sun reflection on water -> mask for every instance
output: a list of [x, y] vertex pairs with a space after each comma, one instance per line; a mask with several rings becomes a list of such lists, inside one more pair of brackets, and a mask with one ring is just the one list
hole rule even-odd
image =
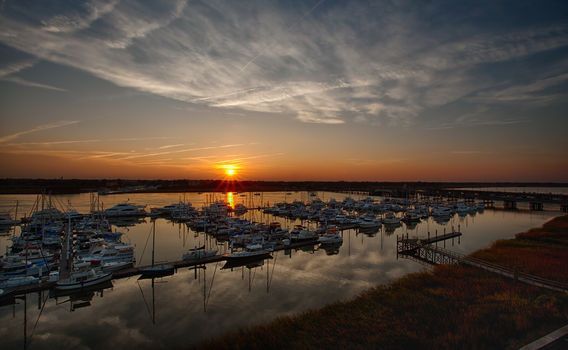
[[233, 192], [227, 192], [226, 197], [226, 201], [228, 204], [230, 208], [234, 209], [234, 196]]

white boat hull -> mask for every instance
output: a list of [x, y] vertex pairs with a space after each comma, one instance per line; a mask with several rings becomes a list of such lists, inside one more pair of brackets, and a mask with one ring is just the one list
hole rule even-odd
[[55, 288], [57, 290], [68, 290], [83, 289], [88, 287], [97, 285], [112, 280], [112, 273], [107, 273], [95, 278], [79, 282], [57, 281]]
[[242, 254], [236, 253], [226, 256], [227, 261], [234, 260], [243, 260], [256, 258], [270, 255], [270, 252], [266, 250], [261, 250], [263, 251], [247, 252], [247, 254]]

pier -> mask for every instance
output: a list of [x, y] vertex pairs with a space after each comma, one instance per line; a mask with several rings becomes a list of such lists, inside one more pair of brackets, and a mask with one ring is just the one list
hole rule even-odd
[[486, 208], [494, 208], [497, 202], [502, 204], [502, 208], [509, 210], [517, 210], [520, 203], [526, 204], [531, 211], [544, 211], [546, 206], [551, 207], [556, 206], [561, 212], [568, 212], [568, 195], [563, 194], [543, 193], [532, 193], [497, 191], [488, 191], [472, 189], [428, 187], [421, 188], [417, 187], [412, 189], [378, 189], [370, 192], [370, 194], [388, 197], [413, 198], [428, 198], [434, 201], [452, 201], [462, 200], [467, 203], [478, 201], [483, 202]]
[[[2, 295], [0, 295], [0, 300], [1, 300], [19, 295], [48, 290], [55, 286], [55, 282], [46, 281], [34, 284], [18, 287], [7, 291]], [[173, 265], [176, 270], [181, 268], [190, 267], [202, 266], [207, 264], [219, 262], [228, 260], [225, 255], [217, 255], [197, 260], [182, 260], [164, 263]], [[141, 274], [141, 270], [150, 266], [138, 266], [113, 272], [112, 279], [120, 279], [138, 275]], [[292, 249], [296, 249], [304, 247], [313, 246], [318, 243], [317, 239], [294, 243], [287, 245], [277, 245], [272, 251], [273, 252]], [[249, 261], [257, 261], [252, 259]]]
[[462, 264], [471, 266], [531, 285], [559, 292], [568, 293], [568, 284], [521, 272], [516, 269], [513, 269], [461, 254], [432, 244], [438, 242], [451, 239], [462, 234], [458, 232], [452, 232], [432, 239], [402, 238], [397, 237], [397, 256], [405, 257], [420, 262], [432, 265], [443, 264]]

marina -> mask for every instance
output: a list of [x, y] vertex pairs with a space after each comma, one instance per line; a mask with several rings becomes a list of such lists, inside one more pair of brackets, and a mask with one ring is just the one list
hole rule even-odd
[[[439, 203], [413, 202], [403, 198], [398, 199], [326, 192], [267, 192], [260, 195], [253, 193], [225, 193], [129, 194], [104, 196], [104, 208], [111, 208], [121, 203], [148, 203], [144, 208], [148, 215], [129, 218], [103, 218], [97, 208], [103, 206], [102, 202], [92, 205], [93, 194], [52, 197], [51, 202], [73, 204], [77, 223], [84, 219], [81, 215], [94, 216], [110, 222], [112, 234], [105, 237], [116, 246], [118, 236], [123, 245], [132, 245], [133, 254], [124, 256], [133, 260], [131, 265], [112, 272], [112, 281], [66, 293], [72, 310], [108, 308], [115, 303], [113, 295], [127, 293], [119, 302], [141, 298], [144, 284], [150, 282], [153, 291], [160, 290], [150, 323], [159, 334], [164, 318], [155, 315], [176, 315], [167, 300], [185, 298], [193, 302], [191, 316], [204, 324], [200, 327], [188, 319], [183, 324], [193, 324], [195, 334], [202, 334], [189, 343], [197, 343], [217, 333], [203, 326], [217, 322], [228, 306], [233, 312], [244, 307], [258, 309], [258, 303], [278, 305], [276, 313], [282, 315], [320, 305], [324, 302], [346, 298], [375, 283], [385, 283], [398, 276], [423, 269], [424, 265], [399, 257], [397, 242], [398, 238], [421, 239], [421, 244], [439, 244], [459, 254], [465, 254], [549, 218], [555, 212], [540, 212], [498, 211], [471, 205], [467, 211], [462, 204], [443, 202], [451, 208], [449, 216]], [[48, 329], [55, 325], [41, 323], [42, 317], [55, 311], [48, 305], [66, 296], [55, 290], [56, 282], [43, 275], [45, 282], [19, 286], [3, 293], [2, 319], [21, 317], [22, 298], [26, 300], [38, 295], [38, 301], [48, 306], [33, 312], [40, 322], [38, 327]], [[13, 207], [16, 199], [24, 224], [12, 228], [11, 235], [3, 237], [3, 249], [8, 252], [12, 235], [18, 237], [32, 209], [39, 196], [3, 196], [2, 205]], [[253, 324], [274, 318], [274, 313], [262, 312], [246, 322], [233, 315], [226, 326]], [[148, 282], [139, 278], [148, 267], [171, 265], [174, 272], [160, 276], [148, 276]], [[188, 216], [172, 211], [166, 214], [147, 209], [166, 207], [172, 203], [192, 203], [190, 210], [188, 205], [180, 206], [193, 214]], [[267, 249], [258, 257], [227, 261], [229, 255], [256, 249]], [[239, 216], [231, 209], [239, 205], [248, 209]], [[230, 303], [235, 297], [245, 303], [239, 306]], [[172, 338], [170, 344], [181, 344], [182, 338]], [[241, 234], [236, 228], [250, 230], [248, 236]], [[64, 244], [65, 228], [64, 224], [60, 235]], [[325, 243], [326, 237], [332, 237], [335, 242]], [[60, 254], [60, 267], [62, 262], [67, 254]], [[13, 335], [13, 341], [21, 340], [21, 336]], [[492, 228], [493, 234], [487, 234], [488, 225]], [[179, 296], [180, 288], [189, 288]], [[367, 224], [371, 219], [381, 224]], [[291, 293], [287, 298], [281, 294], [287, 291]], [[141, 320], [137, 327], [146, 328]], [[181, 287], [190, 281], [197, 283]], [[291, 279], [281, 279], [287, 274]], [[155, 257], [152, 265], [152, 250]]]

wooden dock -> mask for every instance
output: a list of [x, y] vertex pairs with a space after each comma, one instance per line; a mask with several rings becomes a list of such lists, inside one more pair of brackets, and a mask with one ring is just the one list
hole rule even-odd
[[461, 264], [471, 266], [531, 285], [563, 293], [568, 293], [568, 284], [563, 282], [546, 279], [539, 276], [529, 274], [521, 272], [515, 269], [491, 263], [483, 260], [445, 249], [431, 244], [461, 235], [458, 231], [427, 239], [415, 239], [397, 238], [397, 255], [410, 258], [425, 263], [433, 265], [440, 264]]
[[[41, 291], [50, 289], [55, 286], [55, 282], [44, 281], [37, 284], [28, 285], [19, 287], [4, 292], [4, 294], [0, 295], [0, 300], [18, 295]], [[218, 255], [214, 256], [196, 260], [182, 260], [164, 263], [173, 265], [176, 270], [180, 268], [199, 266], [208, 264], [227, 260], [226, 255]], [[134, 276], [141, 274], [140, 270], [149, 266], [138, 266], [113, 272], [112, 279], [119, 279]], [[279, 245], [274, 248], [273, 252], [284, 250], [295, 249], [316, 245], [318, 243], [317, 239], [308, 241], [295, 243], [288, 245]]]
[[445, 242], [447, 240], [461, 237], [462, 233], [458, 231], [452, 231], [454, 232], [446, 233], [439, 235], [430, 236], [427, 238], [404, 238], [404, 236], [400, 238], [397, 237], [397, 253], [403, 255], [415, 255], [420, 248], [441, 242]]

